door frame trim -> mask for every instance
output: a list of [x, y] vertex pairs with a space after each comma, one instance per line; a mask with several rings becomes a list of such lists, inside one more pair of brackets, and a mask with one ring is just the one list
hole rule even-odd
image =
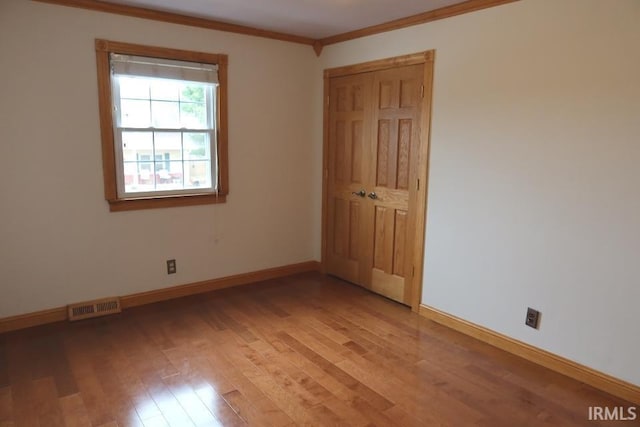
[[333, 68], [325, 69], [323, 75], [323, 153], [322, 176], [322, 223], [321, 254], [321, 269], [322, 273], [327, 273], [328, 191], [329, 133], [329, 106], [330, 84], [331, 78], [346, 76], [410, 65], [425, 64], [423, 81], [425, 94], [420, 121], [421, 131], [420, 130], [421, 146], [418, 162], [418, 169], [417, 174], [420, 181], [420, 188], [417, 192], [416, 237], [414, 244], [414, 250], [411, 307], [414, 312], [419, 312], [422, 293], [423, 273], [427, 203], [429, 161], [430, 157], [430, 138], [433, 80], [433, 67], [435, 56], [435, 49], [422, 52]]

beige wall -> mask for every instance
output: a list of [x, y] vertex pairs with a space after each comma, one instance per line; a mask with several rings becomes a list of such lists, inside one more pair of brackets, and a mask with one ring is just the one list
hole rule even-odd
[[[313, 231], [321, 216], [311, 189], [316, 160], [312, 155], [313, 100], [308, 90], [315, 80], [314, 71], [317, 60], [311, 47], [20, 0], [1, 0], [0, 13], [0, 318], [108, 295], [122, 295], [316, 259], [320, 237]], [[230, 193], [228, 204], [118, 213], [110, 213], [103, 196], [94, 45], [95, 38], [229, 54], [229, 77]], [[178, 274], [167, 276], [165, 262], [168, 258], [177, 258]]]
[[[333, 67], [436, 48], [431, 160], [423, 303], [640, 385], [640, 342], [636, 328], [640, 292], [640, 2], [636, 0], [526, 0], [470, 14], [326, 47], [319, 68]], [[543, 311], [539, 331], [524, 326], [527, 305]], [[320, 91], [318, 71], [316, 94]]]

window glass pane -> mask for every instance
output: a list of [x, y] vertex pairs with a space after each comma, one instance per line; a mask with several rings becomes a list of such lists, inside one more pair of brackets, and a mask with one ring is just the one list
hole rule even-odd
[[182, 136], [180, 132], [155, 132], [154, 137], [156, 161], [168, 162], [172, 160], [180, 161], [183, 157], [182, 152]]
[[155, 185], [154, 166], [154, 162], [137, 162], [137, 171], [140, 184], [147, 185]]
[[201, 188], [212, 187], [211, 178], [211, 165], [209, 161], [184, 161], [184, 188]]
[[181, 127], [192, 129], [206, 129], [208, 126], [206, 116], [206, 107], [204, 103], [181, 103], [180, 106], [181, 118], [180, 116]]
[[180, 128], [179, 102], [157, 101], [151, 101], [152, 113], [152, 122], [154, 127], [163, 128]]
[[132, 188], [137, 178], [137, 162], [130, 162], [124, 161], [124, 180], [125, 188], [128, 192]]
[[188, 102], [205, 103], [205, 90], [206, 86], [201, 84], [183, 84], [181, 88], [180, 96], [180, 100], [184, 102]]
[[142, 78], [129, 77], [119, 76], [120, 94], [120, 98], [141, 99], [149, 99], [149, 80]]
[[168, 170], [171, 176], [171, 177], [174, 182], [179, 181], [181, 183], [183, 175], [183, 162], [181, 161], [170, 161], [168, 165]]
[[159, 190], [166, 190], [171, 188], [171, 177], [169, 173], [169, 170], [165, 168], [165, 165], [161, 162], [156, 162], [155, 165], [156, 169], [155, 169], [157, 188]]
[[[124, 162], [124, 183], [126, 192], [140, 192], [155, 191], [155, 177], [153, 171], [153, 162], [141, 161], [137, 162]], [[148, 155], [142, 155], [139, 157], [143, 160], [147, 160], [151, 157]]]
[[161, 191], [181, 189], [183, 188], [183, 161], [171, 161], [166, 163], [156, 163], [156, 174], [157, 190], [161, 190]]
[[121, 99], [121, 127], [141, 127], [143, 128], [150, 127], [151, 123], [150, 102], [143, 100], [137, 100]]
[[211, 127], [207, 120], [206, 99], [205, 95], [207, 91], [211, 92], [211, 85], [193, 84], [183, 84], [181, 90], [180, 96], [181, 104], [181, 126], [193, 129], [201, 129]]
[[180, 99], [181, 85], [179, 81], [166, 80], [162, 79], [150, 79], [151, 85], [151, 98], [154, 100], [162, 100], [177, 101]]
[[150, 160], [153, 150], [153, 136], [152, 132], [122, 132], [122, 145], [123, 161], [139, 161], [141, 160], [140, 156], [149, 156], [145, 159]]
[[209, 136], [209, 133], [184, 133], [184, 141], [185, 159], [196, 160], [207, 160], [211, 159]]

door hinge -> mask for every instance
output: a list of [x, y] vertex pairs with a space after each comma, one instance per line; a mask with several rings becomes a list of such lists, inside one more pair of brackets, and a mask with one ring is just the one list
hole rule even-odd
[[421, 190], [420, 189], [420, 179], [417, 179], [417, 191]]
[[412, 277], [415, 277], [415, 266], [412, 266]]
[[326, 99], [326, 105], [329, 106], [330, 104], [330, 96], [327, 96]]
[[329, 174], [328, 173], [328, 169], [325, 168], [324, 171], [323, 175], [325, 180], [326, 179], [327, 179]]
[[421, 85], [421, 98], [424, 98], [424, 85], [425, 84]]

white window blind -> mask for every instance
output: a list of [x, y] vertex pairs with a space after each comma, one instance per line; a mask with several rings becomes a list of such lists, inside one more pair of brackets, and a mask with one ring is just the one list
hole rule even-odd
[[156, 78], [175, 79], [187, 81], [218, 84], [218, 66], [214, 64], [205, 64], [158, 58], [117, 54], [112, 53], [110, 59], [113, 75], [136, 76], [140, 76]]

